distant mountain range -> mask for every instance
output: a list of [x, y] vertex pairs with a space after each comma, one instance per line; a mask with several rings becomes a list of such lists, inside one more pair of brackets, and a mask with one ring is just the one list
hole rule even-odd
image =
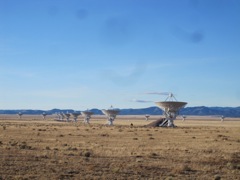
[[[195, 115], [199, 116], [216, 115], [222, 115], [228, 117], [240, 117], [240, 107], [211, 107], [200, 106], [196, 107], [187, 107], [183, 109], [181, 109], [179, 114], [184, 115]], [[48, 114], [53, 114], [61, 112], [66, 113], [66, 112], [71, 113], [75, 111], [71, 109], [63, 109], [65, 110], [59, 109], [54, 109], [46, 111], [40, 110], [33, 110], [29, 109], [27, 110], [0, 110], [0, 114], [16, 114], [20, 112], [24, 114], [28, 114], [32, 115], [41, 114], [44, 112]], [[162, 110], [157, 107], [147, 107], [149, 108], [135, 109], [120, 109], [120, 115], [143, 115], [147, 114], [154, 115], [162, 115]], [[103, 113], [98, 109], [91, 109], [90, 111], [94, 112], [94, 114], [98, 115], [102, 115]]]

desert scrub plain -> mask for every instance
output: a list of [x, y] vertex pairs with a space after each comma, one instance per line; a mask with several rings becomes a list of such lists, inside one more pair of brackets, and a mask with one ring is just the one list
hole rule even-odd
[[[105, 126], [106, 121], [104, 117], [95, 117], [90, 121], [91, 125], [84, 125], [81, 117], [77, 123], [69, 122], [61, 122], [55, 121], [53, 117], [48, 117], [44, 120], [36, 116], [23, 116], [21, 120], [14, 116], [0, 115], [0, 179], [93, 179], [177, 179], [213, 179], [217, 180], [222, 179], [240, 179], [240, 119], [226, 119], [223, 123], [219, 120], [197, 119], [192, 119], [188, 118], [186, 121], [176, 120], [177, 128], [147, 128], [143, 126], [153, 121], [145, 121], [143, 117], [119, 116], [115, 121], [113, 126]], [[129, 126], [132, 122], [133, 126]]]

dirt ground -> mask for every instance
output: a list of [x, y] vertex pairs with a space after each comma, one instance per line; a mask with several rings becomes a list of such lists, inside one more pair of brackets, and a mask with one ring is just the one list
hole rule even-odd
[[184, 122], [179, 117], [175, 122], [178, 128], [147, 128], [143, 126], [160, 117], [150, 117], [149, 121], [145, 121], [144, 116], [118, 116], [114, 122], [114, 126], [106, 126], [106, 121], [104, 116], [94, 116], [91, 120], [89, 125], [85, 125], [80, 117], [78, 122], [64, 122], [56, 121], [53, 116], [48, 116], [45, 120], [40, 116], [23, 116], [21, 120], [15, 115], [0, 115], [0, 179], [93, 179], [177, 179], [213, 179], [217, 180], [222, 179], [240, 179], [240, 118], [227, 118], [222, 123], [220, 119], [209, 117], [188, 117]]

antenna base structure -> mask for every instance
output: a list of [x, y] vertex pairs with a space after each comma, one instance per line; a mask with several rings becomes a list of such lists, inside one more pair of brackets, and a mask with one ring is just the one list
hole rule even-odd
[[113, 122], [118, 114], [119, 114], [120, 110], [118, 109], [116, 109], [111, 106], [111, 108], [106, 110], [104, 109], [102, 110], [103, 114], [105, 114], [107, 116], [108, 120], [108, 125], [112, 126], [113, 124]]

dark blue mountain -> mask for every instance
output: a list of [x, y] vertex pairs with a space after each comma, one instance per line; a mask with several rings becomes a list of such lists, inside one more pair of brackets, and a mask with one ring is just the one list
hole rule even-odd
[[240, 107], [210, 107], [200, 106], [198, 107], [187, 107], [181, 110], [180, 113], [180, 114], [189, 115], [222, 115], [228, 117], [240, 117]]
[[156, 115], [160, 115], [162, 114], [162, 110], [160, 108], [156, 107], [148, 107], [150, 108], [136, 109], [121, 109], [120, 114], [121, 115], [143, 115], [147, 114]]
[[[200, 116], [215, 115], [222, 115], [228, 117], [240, 117], [240, 107], [214, 107], [199, 106], [195, 107], [187, 107], [183, 109], [180, 110], [179, 114], [184, 115], [196, 115]], [[71, 113], [75, 111], [72, 109], [54, 109], [45, 111], [43, 110], [34, 110], [28, 109], [30, 110], [23, 110], [19, 109], [21, 110], [0, 110], [0, 114], [16, 114], [20, 112], [24, 114], [31, 114], [29, 115], [41, 114], [44, 112], [48, 114], [52, 114], [59, 113], [59, 112], [66, 113], [66, 112]], [[147, 114], [154, 115], [162, 115], [162, 110], [157, 107], [147, 107], [149, 108], [135, 109], [120, 109], [120, 115], [143, 115]], [[102, 115], [103, 113], [98, 109], [91, 109], [90, 111], [94, 112], [94, 114], [98, 115]]]

